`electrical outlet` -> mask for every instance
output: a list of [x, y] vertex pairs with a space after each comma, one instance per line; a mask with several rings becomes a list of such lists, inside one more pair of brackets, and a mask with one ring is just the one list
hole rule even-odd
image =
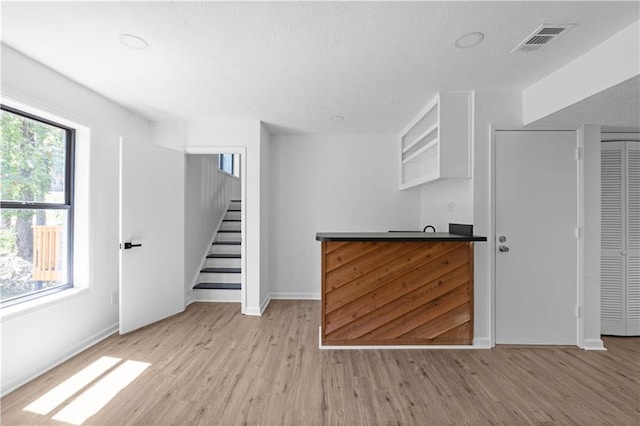
[[111, 293], [111, 305], [117, 305], [119, 302], [119, 295], [117, 291], [115, 291]]
[[449, 213], [453, 213], [455, 208], [454, 202], [452, 201], [448, 203], [448, 211]]

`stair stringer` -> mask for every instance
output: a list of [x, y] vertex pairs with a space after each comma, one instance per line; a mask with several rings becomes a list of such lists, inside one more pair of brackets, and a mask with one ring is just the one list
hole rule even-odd
[[189, 287], [189, 291], [188, 295], [185, 295], [185, 306], [197, 301], [203, 301], [200, 297], [195, 297], [197, 290], [192, 288], [197, 285], [199, 281], [200, 272], [205, 266], [206, 261], [207, 257], [210, 253], [211, 247], [219, 231], [226, 216], [228, 210], [232, 202], [231, 198], [227, 203], [219, 220], [211, 236], [207, 246], [204, 249], [204, 253], [201, 260], [199, 268], [195, 272]]

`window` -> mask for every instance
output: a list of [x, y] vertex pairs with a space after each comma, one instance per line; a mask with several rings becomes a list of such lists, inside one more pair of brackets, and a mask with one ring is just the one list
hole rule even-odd
[[4, 307], [72, 287], [73, 269], [73, 206], [75, 130], [58, 124], [2, 105], [0, 114], [0, 172], [1, 176], [0, 185], [0, 305]]
[[219, 154], [219, 168], [220, 170], [233, 175], [234, 173], [234, 154]]

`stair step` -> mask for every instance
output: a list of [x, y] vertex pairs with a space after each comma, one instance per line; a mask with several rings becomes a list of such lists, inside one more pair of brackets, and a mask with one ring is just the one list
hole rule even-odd
[[241, 268], [219, 267], [207, 267], [209, 268], [205, 268], [200, 271], [202, 273], [241, 273]]
[[213, 245], [241, 245], [241, 241], [215, 241], [214, 240]]
[[[202, 268], [241, 268], [242, 264], [242, 260], [239, 256], [238, 258], [207, 258]], [[221, 281], [219, 280], [203, 280], [206, 281]], [[237, 282], [237, 278], [231, 281], [233, 282]], [[212, 275], [211, 273], [207, 275]]]
[[241, 232], [242, 225], [241, 222], [233, 222], [223, 221], [219, 230], [220, 231], [224, 231]]
[[239, 209], [230, 208], [226, 210], [228, 211], [226, 212], [240, 212], [243, 210]]
[[231, 245], [217, 244], [213, 244], [210, 253], [215, 254], [240, 254], [241, 252], [242, 246], [240, 245]]
[[224, 219], [223, 222], [241, 222], [241, 219]]
[[221, 258], [230, 259], [241, 258], [241, 254], [239, 253], [212, 253], [207, 256], [207, 258]]
[[218, 233], [239, 233], [242, 231], [240, 230], [219, 230]]
[[242, 234], [240, 233], [218, 233], [215, 240], [216, 242], [220, 242], [233, 241], [240, 242], [242, 239]]
[[217, 283], [201, 282], [193, 287], [193, 289], [211, 289], [234, 290], [241, 290], [241, 283]]

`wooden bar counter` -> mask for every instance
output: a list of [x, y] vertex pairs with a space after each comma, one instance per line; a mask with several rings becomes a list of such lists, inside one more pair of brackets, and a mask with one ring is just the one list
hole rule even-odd
[[321, 340], [323, 346], [342, 345], [472, 345], [473, 336], [473, 241], [486, 241], [485, 237], [447, 233], [390, 232], [386, 233], [318, 233], [315, 239], [322, 242]]

